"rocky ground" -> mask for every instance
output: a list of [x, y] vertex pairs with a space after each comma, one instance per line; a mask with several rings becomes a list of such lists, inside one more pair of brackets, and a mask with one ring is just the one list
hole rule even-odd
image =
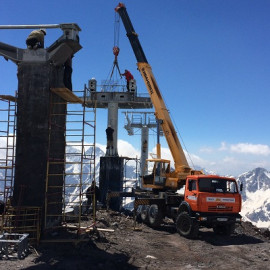
[[[236, 228], [236, 232], [230, 238], [215, 235], [211, 229], [201, 229], [199, 238], [195, 240], [191, 240], [180, 236], [176, 231], [170, 219], [162, 227], [157, 230], [152, 229], [142, 224], [137, 224], [136, 230], [134, 230], [132, 217], [122, 214], [110, 211], [97, 211], [97, 219], [96, 226], [100, 229], [110, 229], [110, 231], [93, 231], [81, 235], [82, 242], [75, 241], [77, 235], [73, 232], [67, 233], [64, 238], [74, 238], [74, 243], [63, 242], [57, 243], [42, 243], [37, 247], [32, 247], [29, 254], [25, 258], [21, 260], [14, 258], [7, 259], [3, 256], [0, 260], [0, 269], [10, 270], [13, 269], [61, 269], [65, 270], [88, 269], [108, 269], [112, 270], [117, 269], [270, 269], [270, 235], [269, 230], [265, 231], [257, 229], [249, 223], [244, 223]], [[63, 233], [59, 232], [57, 235], [53, 233], [53, 237], [63, 237]]]

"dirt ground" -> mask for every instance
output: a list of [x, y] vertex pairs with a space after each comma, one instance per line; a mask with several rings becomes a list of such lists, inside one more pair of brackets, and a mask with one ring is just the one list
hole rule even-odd
[[[263, 231], [256, 228], [249, 223], [244, 223], [236, 228], [236, 232], [230, 237], [216, 236], [211, 229], [200, 229], [199, 239], [194, 240], [186, 239], [178, 234], [170, 220], [163, 226], [157, 230], [152, 229], [143, 224], [137, 224], [138, 229], [133, 231], [133, 218], [116, 212], [102, 210], [97, 212], [97, 218], [96, 227], [102, 229], [111, 229], [114, 231], [108, 232], [101, 231], [81, 235], [83, 241], [71, 243], [41, 243], [38, 247], [30, 249], [30, 253], [23, 260], [2, 257], [0, 260], [0, 269], [10, 270], [13, 269], [35, 269], [39, 270], [46, 269], [68, 270], [93, 269], [108, 269], [112, 270], [117, 269], [265, 269], [270, 269], [270, 235], [269, 231]], [[67, 237], [76, 238], [74, 232]], [[61, 236], [61, 232], [56, 237]]]

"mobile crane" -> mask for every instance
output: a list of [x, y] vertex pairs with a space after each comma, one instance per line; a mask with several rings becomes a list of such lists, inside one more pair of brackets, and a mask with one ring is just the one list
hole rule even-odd
[[[153, 163], [153, 169], [151, 174], [142, 176], [143, 191], [134, 191], [135, 196], [134, 209], [140, 208], [140, 217], [144, 223], [148, 223], [153, 227], [159, 226], [165, 216], [172, 218], [175, 222], [177, 230], [180, 235], [191, 238], [197, 237], [199, 226], [204, 226], [213, 228], [215, 233], [229, 235], [234, 231], [235, 224], [241, 222], [241, 196], [235, 179], [213, 175], [204, 175], [202, 171], [198, 171], [191, 169], [188, 163], [174, 127], [151, 68], [147, 60], [137, 35], [134, 29], [124, 4], [120, 3], [114, 10], [120, 14], [124, 26], [129, 40], [136, 58], [138, 69], [144, 81], [155, 109], [155, 116], [162, 129], [174, 161], [174, 171], [170, 167], [170, 161], [161, 158], [161, 153], [159, 139], [157, 145], [157, 158], [153, 159], [149, 159], [145, 162]], [[185, 190], [183, 195], [176, 193], [183, 185]]]

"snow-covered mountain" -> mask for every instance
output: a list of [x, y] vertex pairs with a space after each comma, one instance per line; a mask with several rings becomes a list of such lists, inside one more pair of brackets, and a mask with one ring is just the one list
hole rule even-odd
[[238, 183], [243, 183], [243, 187], [242, 198], [243, 202], [242, 207], [242, 211], [241, 213], [245, 219], [251, 222], [258, 227], [270, 228], [270, 172], [265, 169], [261, 168], [257, 168], [253, 170], [246, 173], [241, 174], [237, 179]]
[[[80, 179], [79, 175], [75, 174], [81, 172], [81, 165], [80, 161], [81, 157], [80, 155], [81, 151], [80, 147], [67, 146], [66, 151], [67, 155], [66, 174], [65, 182], [66, 184], [66, 188], [65, 192], [66, 196], [66, 201], [75, 202], [79, 200], [78, 195], [79, 197], [80, 191], [79, 186]], [[93, 153], [93, 148], [89, 147], [84, 153], [85, 159], [83, 160], [82, 171], [83, 174], [82, 179], [83, 186], [82, 187], [82, 192], [85, 193], [87, 188], [91, 183], [93, 179], [95, 169], [95, 177], [98, 183], [99, 176], [100, 160], [100, 156], [104, 156], [104, 152], [100, 148], [96, 147], [95, 156], [95, 168], [91, 168], [92, 171], [90, 172], [89, 160], [88, 159]]]
[[[78, 197], [80, 193], [79, 186], [79, 179], [78, 175], [73, 174], [80, 172], [80, 165], [79, 161], [80, 157], [73, 154], [75, 153], [81, 153], [81, 149], [78, 147], [68, 146], [66, 150], [67, 153], [72, 153], [71, 155], [67, 154], [66, 177], [65, 181], [66, 185], [66, 201], [71, 202], [78, 202], [79, 198]], [[136, 165], [135, 161], [131, 160], [125, 163], [124, 172], [124, 180], [123, 187], [124, 191], [130, 191], [132, 187], [135, 187], [136, 183]], [[89, 162], [85, 162], [82, 167], [83, 177], [82, 181], [83, 183], [83, 188], [82, 192], [85, 193], [87, 188], [89, 187], [93, 179], [93, 170], [90, 174], [90, 169]], [[95, 155], [95, 177], [97, 185], [99, 185], [100, 156], [101, 157], [105, 155], [104, 151], [100, 148], [96, 146]], [[93, 154], [93, 148], [91, 147], [86, 150], [85, 155], [86, 156]]]
[[[251, 222], [258, 227], [263, 227], [270, 228], [270, 172], [262, 168], [257, 168], [253, 170], [242, 174], [236, 178], [239, 184], [243, 183], [242, 200], [243, 200], [241, 213], [244, 219]], [[80, 171], [80, 164], [75, 162], [80, 158], [73, 153], [80, 153], [80, 149], [76, 147], [68, 146], [66, 151], [74, 154], [66, 156], [70, 162], [66, 168], [67, 175], [66, 178], [66, 192], [67, 196], [66, 199], [70, 202], [74, 202], [78, 201], [78, 195], [80, 192], [77, 187], [75, 187], [79, 180], [77, 176], [72, 174]], [[134, 161], [128, 161], [125, 166], [125, 173], [124, 189], [126, 191], [137, 184], [136, 180], [136, 165]], [[84, 184], [82, 192], [85, 192], [87, 187], [92, 183], [93, 170], [90, 175], [89, 163], [85, 162], [82, 169], [83, 173], [83, 182]], [[99, 183], [99, 179], [100, 157], [105, 155], [101, 148], [96, 147], [95, 156], [95, 174], [97, 183]], [[85, 155], [93, 153], [93, 149], [91, 147], [86, 150]], [[0, 169], [0, 179], [4, 180], [4, 171]], [[0, 191], [3, 187], [3, 181], [0, 181]], [[127, 203], [131, 201], [129, 198], [123, 202]], [[204, 173], [213, 173], [204, 169]], [[67, 187], [69, 184], [74, 186]]]

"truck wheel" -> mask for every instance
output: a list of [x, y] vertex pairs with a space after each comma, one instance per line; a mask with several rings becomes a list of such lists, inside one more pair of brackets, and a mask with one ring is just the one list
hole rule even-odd
[[136, 212], [136, 221], [140, 223], [142, 222], [141, 215], [141, 211], [142, 207], [143, 206], [139, 205]]
[[142, 206], [140, 214], [141, 219], [143, 223], [148, 223], [149, 221], [149, 217], [148, 212], [149, 206], [143, 205]]
[[159, 227], [163, 220], [164, 215], [163, 215], [162, 211], [158, 208], [158, 205], [154, 204], [152, 205], [151, 205], [148, 211], [149, 222], [150, 226], [155, 227]]
[[181, 212], [178, 216], [176, 220], [176, 227], [179, 234], [188, 238], [195, 238], [198, 236], [199, 226], [198, 222], [197, 221], [192, 219], [187, 212]]

